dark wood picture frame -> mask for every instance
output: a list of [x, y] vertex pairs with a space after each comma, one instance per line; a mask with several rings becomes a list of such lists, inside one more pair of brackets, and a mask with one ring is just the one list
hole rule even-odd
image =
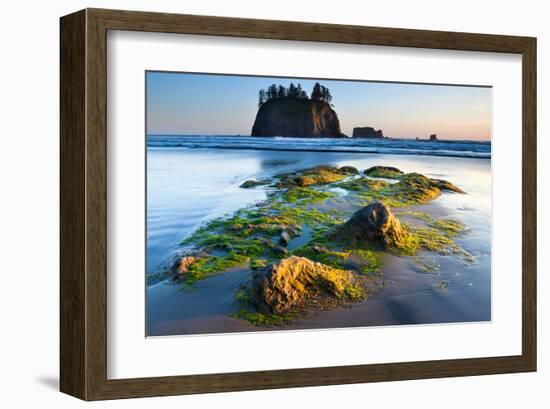
[[[61, 18], [60, 59], [61, 205], [60, 358], [60, 388], [62, 392], [87, 400], [233, 391], [475, 375], [536, 371], [536, 39], [528, 37], [305, 23], [97, 9], [86, 9]], [[272, 39], [506, 53], [520, 54], [522, 58], [522, 349], [521, 355], [496, 357], [263, 371], [111, 380], [107, 378], [107, 273], [107, 171], [107, 30], [123, 30]]]

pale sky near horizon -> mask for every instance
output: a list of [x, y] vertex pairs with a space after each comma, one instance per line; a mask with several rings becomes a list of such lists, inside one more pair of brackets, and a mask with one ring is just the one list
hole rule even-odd
[[[339, 118], [342, 132], [351, 136], [353, 128], [359, 126], [369, 126], [383, 130], [385, 136], [403, 138], [426, 138], [435, 132], [439, 139], [472, 140], [491, 140], [491, 87], [483, 87], [331, 80], [317, 80], [323, 85], [329, 88], [333, 97], [333, 104]], [[258, 91], [273, 83], [287, 86], [292, 82], [301, 84], [303, 89], [310, 94], [316, 80], [288, 78], [159, 72], [147, 72], [147, 134], [214, 135], [250, 135], [258, 106]]]

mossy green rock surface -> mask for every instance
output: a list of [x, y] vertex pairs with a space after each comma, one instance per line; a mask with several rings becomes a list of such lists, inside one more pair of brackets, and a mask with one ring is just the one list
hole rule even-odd
[[353, 245], [363, 245], [369, 242], [380, 242], [386, 247], [392, 247], [401, 248], [408, 240], [409, 236], [407, 231], [402, 227], [400, 222], [392, 213], [389, 207], [380, 202], [376, 202], [364, 207], [353, 214], [353, 216], [345, 223], [334, 228], [329, 234], [330, 238], [342, 242], [347, 242]]
[[334, 268], [321, 263], [312, 261], [304, 257], [291, 256], [268, 266], [253, 275], [251, 287], [251, 302], [257, 310], [263, 313], [286, 313], [302, 303], [310, 297], [356, 298], [361, 296], [363, 292], [361, 288], [355, 284], [353, 275], [350, 271]]

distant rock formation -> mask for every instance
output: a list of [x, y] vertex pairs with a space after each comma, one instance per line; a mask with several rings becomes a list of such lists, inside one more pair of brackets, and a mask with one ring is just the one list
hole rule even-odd
[[382, 130], [375, 130], [374, 128], [370, 127], [356, 127], [353, 129], [353, 133], [352, 137], [357, 138], [384, 138], [384, 136]]
[[421, 138], [417, 137], [416, 136], [416, 141], [424, 142], [428, 142], [439, 141], [436, 134], [432, 134], [426, 139]]
[[251, 136], [272, 136], [295, 137], [344, 137], [341, 131], [338, 117], [335, 111], [331, 108], [330, 104], [324, 101], [306, 99], [290, 98], [279, 98], [269, 100], [262, 104], [257, 113], [255, 121], [252, 129]]

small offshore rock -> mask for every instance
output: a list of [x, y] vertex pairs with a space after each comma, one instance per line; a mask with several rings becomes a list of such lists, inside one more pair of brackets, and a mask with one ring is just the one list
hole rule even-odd
[[353, 132], [352, 137], [355, 138], [380, 138], [378, 139], [384, 138], [383, 131], [381, 130], [376, 130], [372, 127], [355, 127], [354, 129], [353, 127]]
[[291, 238], [290, 234], [286, 231], [282, 231], [279, 238], [279, 242], [281, 245], [286, 247], [288, 244], [290, 242]]

